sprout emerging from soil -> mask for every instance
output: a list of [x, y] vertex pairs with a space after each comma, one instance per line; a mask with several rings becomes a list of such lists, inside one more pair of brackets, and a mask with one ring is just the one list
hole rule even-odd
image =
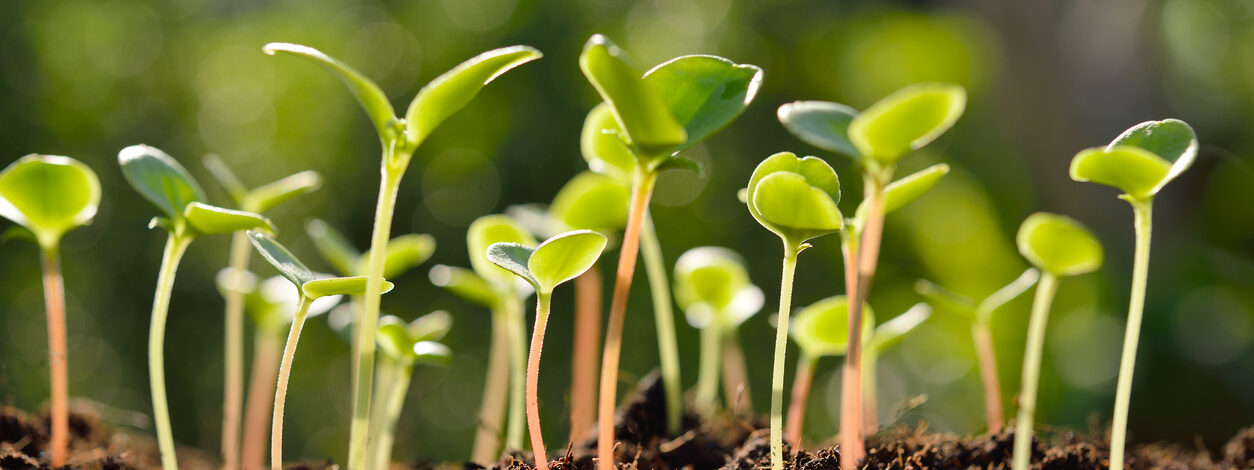
[[748, 393], [747, 374], [742, 360], [735, 364], [725, 361], [725, 356], [742, 357], [736, 334], [738, 326], [761, 309], [764, 302], [764, 295], [761, 289], [751, 283], [742, 258], [731, 250], [720, 247], [697, 247], [686, 252], [678, 258], [675, 267], [675, 297], [684, 311], [689, 324], [701, 331], [700, 346], [699, 372], [694, 403], [698, 412], [710, 417], [717, 409], [717, 388], [721, 367], [726, 380], [725, 397], [728, 409], [739, 411], [749, 402], [744, 398]]
[[995, 434], [999, 432], [1005, 421], [1002, 403], [1000, 381], [997, 372], [995, 351], [991, 325], [994, 312], [1032, 287], [1039, 278], [1039, 271], [1034, 268], [1030, 268], [1013, 281], [977, 303], [971, 299], [948, 290], [929, 281], [919, 280], [916, 284], [916, 291], [923, 296], [935, 307], [941, 307], [962, 314], [971, 324], [972, 334], [984, 395], [988, 433]]
[[69, 432], [68, 407], [68, 377], [64, 282], [61, 272], [59, 245], [61, 238], [67, 231], [90, 222], [96, 214], [101, 195], [100, 183], [94, 172], [84, 164], [69, 157], [31, 154], [19, 159], [0, 172], [0, 215], [22, 226], [40, 247], [45, 305], [48, 329], [51, 407], [50, 463], [54, 467], [65, 465], [68, 453]]
[[756, 167], [745, 191], [746, 203], [751, 214], [761, 225], [779, 236], [783, 244], [783, 262], [779, 306], [779, 316], [774, 348], [770, 424], [771, 465], [773, 470], [780, 470], [784, 467], [783, 444], [783, 396], [785, 359], [788, 335], [792, 285], [798, 254], [809, 246], [807, 240], [841, 230], [845, 221], [837, 205], [840, 198], [840, 183], [835, 171], [824, 161], [815, 157], [799, 158], [788, 152], [780, 152], [766, 159]]
[[541, 57], [541, 52], [527, 46], [515, 46], [488, 51], [466, 61], [426, 84], [411, 102], [403, 118], [398, 117], [390, 101], [378, 85], [348, 65], [311, 47], [285, 43], [269, 43], [262, 50], [268, 54], [286, 53], [305, 58], [321, 65], [334, 74], [346, 85], [369, 116], [380, 138], [382, 149], [380, 187], [371, 239], [371, 254], [368, 258], [366, 271], [368, 279], [357, 329], [359, 336], [356, 340], [353, 387], [354, 403], [350, 437], [348, 470], [361, 470], [365, 467], [372, 393], [377, 324], [385, 265], [384, 248], [387, 244], [399, 185], [415, 151], [439, 124], [471, 101], [484, 86], [509, 70]]
[[513, 273], [529, 283], [535, 290], [537, 297], [536, 321], [533, 331], [527, 366], [526, 397], [527, 419], [536, 467], [541, 470], [548, 470], [548, 462], [540, 427], [538, 404], [538, 371], [550, 306], [551, 293], [555, 287], [584, 273], [596, 262], [606, 244], [606, 237], [589, 229], [560, 234], [549, 239], [534, 248], [516, 243], [493, 243], [486, 251], [486, 257], [493, 263]]
[[1030, 319], [1025, 353], [1019, 402], [1019, 411], [1016, 423], [1013, 462], [1013, 470], [1027, 470], [1030, 462], [1032, 436], [1041, 358], [1050, 307], [1057, 288], [1058, 278], [1088, 273], [1100, 268], [1103, 258], [1101, 245], [1090, 231], [1078, 222], [1068, 217], [1041, 212], [1029, 216], [1020, 227], [1016, 240], [1020, 253], [1032, 264], [1042, 272], [1033, 303]]
[[435, 311], [407, 324], [395, 316], [381, 317], [378, 334], [379, 346], [396, 364], [392, 369], [393, 377], [388, 382], [385, 402], [377, 404], [386, 408], [382, 415], [385, 422], [376, 436], [377, 442], [371, 442], [371, 469], [385, 469], [389, 466], [396, 425], [400, 416], [408, 389], [414, 366], [420, 364], [445, 366], [451, 360], [450, 349], [440, 342], [452, 326], [452, 317], [445, 311]]
[[199, 236], [230, 233], [252, 229], [275, 230], [269, 220], [254, 213], [227, 209], [201, 203], [207, 198], [200, 186], [180, 164], [164, 152], [154, 147], [143, 145], [134, 145], [121, 150], [118, 156], [123, 175], [133, 188], [162, 211], [165, 217], [155, 217], [149, 224], [150, 228], [159, 226], [167, 230], [168, 234], [154, 297], [149, 337], [149, 372], [154, 411], [154, 419], [163, 467], [167, 470], [177, 469], [177, 462], [167, 403], [164, 374], [164, 334], [171, 292], [179, 262], [190, 243]]
[[861, 113], [842, 104], [814, 101], [800, 101], [780, 106], [778, 113], [779, 120], [797, 137], [820, 148], [852, 157], [863, 166], [864, 196], [853, 225], [847, 230], [842, 249], [845, 261], [846, 291], [853, 299], [849, 317], [851, 335], [842, 384], [841, 428], [842, 468], [852, 470], [865, 452], [862, 436], [861, 371], [862, 341], [856, 336], [862, 316], [859, 311], [868, 296], [876, 269], [885, 214], [889, 211], [888, 189], [898, 161], [908, 153], [928, 144], [952, 127], [965, 109], [966, 93], [962, 87], [950, 84], [928, 83], [908, 86], [880, 100]]
[[1194, 130], [1185, 122], [1174, 119], [1143, 122], [1125, 131], [1104, 148], [1093, 148], [1082, 151], [1073, 158], [1070, 171], [1073, 180], [1108, 185], [1124, 191], [1120, 198], [1130, 203], [1133, 209], [1136, 238], [1128, 317], [1117, 385], [1111, 436], [1111, 451], [1110, 469], [1123, 470], [1128, 411], [1147, 282], [1152, 226], [1152, 206], [1155, 195], [1168, 183], [1188, 169], [1196, 158], [1198, 143]]
[[[821, 300], [802, 309], [788, 331], [799, 347], [800, 355], [789, 406], [785, 439], [791, 446], [796, 447], [800, 445], [809, 393], [819, 358], [826, 356], [841, 356], [846, 354], [849, 336], [847, 333], [848, 299], [844, 294]], [[874, 314], [870, 306], [863, 306], [863, 337], [869, 336], [871, 328], [874, 324]]]

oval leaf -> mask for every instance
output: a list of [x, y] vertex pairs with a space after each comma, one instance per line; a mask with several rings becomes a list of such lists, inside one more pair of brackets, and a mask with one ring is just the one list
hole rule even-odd
[[763, 74], [759, 67], [746, 64], [738, 64], [721, 57], [706, 55], [694, 55], [675, 58], [657, 66], [645, 74], [644, 82], [658, 93], [678, 123], [682, 125], [687, 135], [685, 142], [672, 150], [672, 154], [681, 152], [704, 140], [736, 119], [751, 103], [760, 87]]
[[446, 346], [440, 343], [432, 341], [419, 341], [412, 346], [411, 351], [416, 364], [447, 366], [450, 363], [452, 354], [450, 349]]
[[[745, 190], [746, 201], [750, 212], [760, 224], [785, 239], [785, 243], [798, 243], [831, 231], [815, 232], [799, 228], [792, 229], [767, 219], [757, 201], [761, 181], [775, 173], [796, 175], [802, 178], [802, 186], [792, 186], [799, 182], [796, 178], [785, 177], [772, 183], [772, 187], [782, 184], [787, 187], [780, 193], [764, 196], [767, 202], [773, 201], [784, 203], [786, 199], [790, 200], [798, 198], [812, 202], [820, 200], [820, 193], [826, 195], [827, 202], [815, 202], [818, 212], [803, 214], [798, 214], [796, 209], [772, 204], [768, 211], [776, 218], [785, 220], [799, 216], [804, 219], [816, 219], [821, 222], [814, 225], [841, 227], [844, 221], [835, 205], [840, 199], [840, 184], [834, 170], [822, 160], [815, 157], [798, 158], [792, 152], [780, 152], [762, 161], [755, 169]], [[818, 193], [811, 192], [810, 189], [817, 189]], [[786, 181], [793, 183], [780, 183]], [[841, 221], [836, 223], [833, 219]]]
[[518, 243], [498, 243], [490, 244], [485, 253], [486, 259], [494, 264], [523, 279], [533, 286], [537, 291], [541, 291], [540, 285], [528, 268], [528, 262], [534, 251], [532, 248]]
[[309, 269], [271, 235], [255, 230], [249, 230], [247, 234], [251, 242], [264, 259], [272, 265], [283, 276], [299, 289], [305, 284], [316, 279], [314, 273]]
[[[434, 252], [436, 243], [434, 237], [428, 234], [410, 234], [394, 238], [388, 242], [385, 260], [384, 273], [384, 278], [396, 278], [428, 260]], [[366, 263], [369, 257], [369, 250], [359, 258], [360, 261], [355, 273], [365, 273], [367, 269]]]
[[[312, 299], [336, 295], [356, 296], [365, 295], [368, 276], [355, 276], [353, 277], [340, 277], [310, 280], [302, 284], [301, 289], [304, 295]], [[388, 293], [394, 288], [394, 284], [388, 281], [383, 280], [381, 293]]]
[[577, 230], [557, 235], [540, 244], [534, 251], [527, 262], [527, 267], [539, 286], [538, 292], [550, 292], [553, 288], [582, 274], [594, 265], [607, 243], [606, 236], [590, 230]]
[[377, 344], [388, 356], [398, 361], [406, 361], [412, 353], [414, 342], [410, 336], [405, 324], [400, 318], [390, 315], [386, 315], [378, 320], [379, 324], [377, 331]]
[[451, 115], [465, 106], [474, 98], [481, 89], [497, 77], [518, 66], [540, 58], [542, 54], [533, 47], [518, 45], [485, 52], [462, 63], [433, 80], [421, 89], [410, 105], [406, 113], [406, 137], [411, 147], [417, 147], [440, 124]]
[[928, 83], [908, 86], [880, 100], [854, 118], [850, 123], [848, 129], [850, 140], [863, 156], [885, 164], [893, 164], [907, 153], [926, 145], [949, 129], [965, 110], [966, 92], [960, 85]]
[[918, 303], [905, 312], [875, 328], [865, 346], [867, 350], [881, 353], [899, 343], [904, 336], [928, 319], [933, 311], [927, 303]]
[[257, 229], [273, 232], [278, 231], [268, 219], [259, 215], [249, 212], [227, 209], [192, 201], [185, 209], [183, 214], [188, 223], [197, 233], [206, 235], [232, 233], [237, 231]]
[[468, 269], [443, 265], [436, 265], [429, 271], [429, 280], [436, 286], [445, 288], [462, 299], [484, 307], [492, 308], [497, 305], [499, 299], [491, 284]]
[[802, 175], [789, 172], [775, 172], [759, 181], [752, 195], [751, 206], [755, 208], [760, 222], [768, 228], [793, 242], [799, 242], [841, 229], [843, 225], [843, 218], [835, 202], [829, 194], [818, 188], [810, 185]]
[[514, 281], [510, 274], [495, 265], [485, 257], [488, 247], [494, 243], [514, 243], [535, 247], [536, 241], [526, 229], [513, 218], [503, 215], [490, 215], [479, 218], [472, 222], [467, 231], [467, 246], [472, 267], [478, 275], [491, 282], [498, 285], [511, 285]]
[[391, 126], [396, 120], [394, 109], [387, 97], [377, 84], [350, 66], [316, 49], [306, 46], [287, 43], [268, 43], [262, 49], [268, 55], [274, 55], [281, 52], [291, 54], [311, 60], [323, 66], [339, 78], [351, 92], [367, 113], [380, 137], [385, 139], [395, 137]]
[[359, 260], [363, 259], [361, 254], [347, 239], [344, 235], [320, 219], [312, 219], [306, 225], [306, 233], [313, 242], [315, 247], [325, 261], [329, 263], [343, 275], [355, 275], [361, 273], [358, 266]]
[[1138, 147], [1152, 152], [1171, 163], [1171, 170], [1158, 187], [1155, 192], [1189, 168], [1197, 156], [1198, 144], [1196, 134], [1190, 125], [1178, 119], [1168, 119], [1159, 121], [1147, 121], [1128, 129], [1109, 144], [1107, 148], [1122, 145]]
[[842, 104], [819, 101], [799, 101], [782, 105], [777, 112], [778, 120], [795, 136], [803, 141], [819, 148], [851, 157], [856, 160], [861, 159], [861, 155], [849, 139], [848, 126], [857, 114], [857, 110]]
[[1097, 183], [1115, 187], [1137, 200], [1147, 200], [1153, 197], [1167, 181], [1172, 168], [1170, 163], [1154, 153], [1138, 147], [1121, 145], [1102, 148], [1092, 148], [1081, 151], [1073, 158], [1070, 168], [1071, 178], [1076, 181]]
[[625, 139], [633, 146], [638, 156], [648, 159], [669, 155], [675, 147], [684, 143], [687, 139], [685, 129], [677, 120], [658, 92], [652, 87], [646, 84], [640, 73], [625, 60], [625, 52], [607, 38], [598, 34], [588, 40], [579, 59], [581, 70], [601, 96], [611, 107], [614, 117], [623, 130]]
[[[845, 354], [848, 342], [848, 326], [849, 318], [847, 298], [843, 295], [826, 298], [808, 306], [795, 315], [789, 334], [806, 355], [813, 357]], [[865, 331], [870, 331], [874, 322], [874, 315], [870, 305], [863, 305]]]
[[1073, 219], [1064, 216], [1041, 212], [1029, 216], [1020, 227], [1016, 240], [1020, 253], [1037, 268], [1058, 276], [1071, 276], [1092, 272], [1101, 266], [1103, 259], [1102, 248], [1094, 235], [1085, 227]]
[[550, 205], [549, 212], [569, 229], [583, 229], [613, 231], [622, 228], [626, 223], [629, 207], [630, 189], [615, 178], [592, 172], [583, 172], [571, 179], [557, 194]]
[[581, 134], [581, 149], [583, 157], [592, 171], [610, 176], [625, 182], [631, 182], [636, 164], [636, 160], [624, 138], [609, 104], [602, 102], [593, 108], [586, 117]]
[[444, 338], [451, 329], [453, 321], [452, 316], [447, 312], [442, 310], [438, 310], [422, 316], [409, 323], [407, 330], [410, 337], [416, 341], [438, 341]]
[[241, 207], [250, 212], [263, 213], [291, 199], [318, 189], [322, 183], [322, 177], [315, 171], [303, 171], [259, 187], [247, 192], [245, 196]]
[[929, 167], [895, 181], [885, 187], [884, 192], [885, 213], [890, 213], [916, 200], [936, 185], [939, 180], [949, 172], [950, 168], [948, 164], [940, 163]]
[[35, 234], [39, 244], [45, 248], [55, 248], [64, 233], [73, 228], [88, 223], [97, 212], [101, 194], [100, 183], [94, 172], [84, 164], [72, 158], [59, 156], [29, 155], [21, 158], [0, 172], [0, 215], [25, 227]]
[[192, 202], [206, 200], [203, 190], [183, 167], [166, 153], [157, 148], [141, 144], [127, 147], [121, 150], [118, 155], [119, 163], [125, 178], [131, 186], [145, 198], [162, 210], [171, 220], [182, 221], [185, 208]]
[[687, 251], [678, 258], [675, 265], [674, 283], [675, 297], [681, 308], [687, 310], [698, 304], [706, 304], [718, 313], [727, 309], [741, 292], [750, 286], [748, 274], [742, 258], [731, 250], [721, 247], [697, 247]]

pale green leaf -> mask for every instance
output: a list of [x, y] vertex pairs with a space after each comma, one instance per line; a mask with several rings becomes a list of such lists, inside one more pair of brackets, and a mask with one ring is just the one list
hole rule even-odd
[[626, 140], [635, 148], [637, 156], [648, 159], [670, 155], [674, 148], [686, 142], [687, 134], [660, 95], [654, 88], [646, 84], [639, 71], [627, 62], [625, 52], [603, 35], [594, 35], [587, 41], [579, 59], [581, 70], [601, 96], [611, 107], [614, 117], [622, 129]]
[[411, 147], [419, 146], [435, 128], [451, 115], [465, 106], [474, 98], [481, 89], [497, 77], [520, 65], [540, 58], [542, 54], [532, 47], [519, 45], [487, 51], [462, 63], [433, 80], [421, 89], [410, 105], [406, 113], [406, 137]]
[[322, 177], [315, 171], [303, 171], [262, 186], [257, 187], [247, 192], [242, 203], [241, 207], [251, 212], [264, 213], [277, 206], [300, 195], [306, 194], [319, 188], [322, 183]]
[[278, 232], [273, 224], [266, 218], [254, 213], [223, 208], [197, 202], [193, 202], [188, 204], [184, 210], [183, 216], [194, 231], [199, 234], [207, 235], [233, 233], [239, 231], [257, 229], [272, 232]]
[[915, 282], [915, 291], [919, 294], [933, 306], [941, 308], [964, 315], [970, 321], [976, 320], [976, 302], [969, 298], [938, 285], [928, 280], [921, 279]]
[[577, 175], [559, 190], [549, 207], [549, 213], [564, 224], [568, 229], [615, 230], [622, 228], [626, 223], [630, 194], [630, 189], [618, 180], [612, 177], [592, 172], [584, 172]]
[[534, 251], [531, 247], [516, 243], [498, 242], [490, 245], [485, 252], [486, 259], [505, 270], [525, 280], [538, 291], [542, 290], [538, 280], [533, 276], [528, 267], [528, 262]]
[[1137, 200], [1146, 200], [1152, 198], [1165, 182], [1171, 170], [1171, 164], [1152, 152], [1136, 147], [1120, 145], [1103, 148], [1092, 148], [1081, 151], [1073, 158], [1070, 168], [1071, 179], [1082, 182], [1092, 182], [1115, 187]]
[[621, 134], [622, 132], [613, 114], [613, 110], [608, 103], [602, 102], [593, 108], [586, 117], [581, 134], [581, 153], [592, 171], [610, 176], [628, 183], [632, 180], [635, 167], [637, 163], [635, 158]]
[[414, 342], [410, 336], [405, 323], [400, 318], [390, 315], [379, 317], [376, 338], [379, 348], [390, 357], [399, 361], [404, 361], [411, 355]]
[[[339, 277], [324, 279], [317, 279], [305, 282], [301, 288], [304, 295], [312, 299], [335, 295], [358, 296], [365, 294], [369, 276], [355, 276], [351, 277]], [[395, 287], [391, 282], [383, 280], [381, 293], [388, 293]]]
[[1171, 164], [1171, 169], [1155, 189], [1155, 193], [1191, 166], [1197, 155], [1199, 144], [1194, 130], [1186, 122], [1176, 119], [1168, 119], [1159, 121], [1147, 121], [1128, 129], [1109, 144], [1108, 148], [1121, 145], [1133, 146], [1152, 152]]
[[96, 214], [101, 195], [100, 183], [94, 172], [84, 164], [72, 158], [59, 156], [28, 155], [19, 159], [0, 172], [0, 215], [23, 226], [33, 233], [41, 246], [51, 248], [57, 246], [63, 234], [71, 229], [89, 222]]
[[350, 66], [311, 47], [287, 43], [268, 43], [263, 48], [264, 53], [271, 55], [281, 52], [291, 54], [311, 60], [325, 67], [340, 79], [366, 111], [380, 137], [385, 139], [395, 137], [392, 127], [396, 120], [395, 110], [385, 94], [377, 84]]
[[[385, 258], [384, 273], [384, 278], [396, 278], [427, 261], [433, 255], [436, 245], [435, 238], [428, 234], [409, 234], [394, 238], [388, 242]], [[360, 256], [356, 272], [360, 274], [366, 273], [368, 260], [370, 252], [368, 251]]]
[[407, 330], [411, 338], [417, 341], [438, 341], [444, 338], [452, 328], [453, 318], [448, 312], [442, 310], [438, 310], [422, 316], [409, 323]]
[[1020, 253], [1037, 268], [1057, 276], [1072, 276], [1092, 272], [1101, 266], [1103, 259], [1102, 248], [1094, 235], [1085, 227], [1073, 219], [1063, 216], [1041, 212], [1030, 216], [1022, 223], [1016, 238]]
[[908, 86], [880, 100], [854, 118], [849, 124], [848, 131], [850, 140], [863, 156], [884, 164], [893, 164], [908, 152], [923, 147], [945, 132], [954, 124], [964, 111], [966, 102], [966, 92], [960, 85], [927, 83]]
[[1029, 268], [1012, 282], [991, 294], [978, 304], [976, 308], [977, 316], [980, 321], [986, 322], [990, 320], [992, 313], [1002, 306], [1011, 301], [1032, 287], [1039, 279], [1039, 271], [1034, 268]]
[[[827, 298], [805, 307], [793, 317], [789, 334], [807, 356], [814, 357], [845, 354], [848, 345], [849, 333], [848, 299], [842, 295]], [[864, 334], [874, 327], [874, 313], [869, 305], [863, 304], [863, 316]]]
[[245, 198], [247, 194], [247, 188], [221, 159], [216, 154], [206, 154], [202, 160], [202, 164], [209, 172], [213, 178], [232, 200], [237, 207], [243, 207]]
[[491, 215], [481, 217], [472, 222], [467, 231], [467, 246], [472, 267], [478, 275], [496, 285], [510, 285], [513, 281], [513, 277], [507, 272], [496, 266], [486, 258], [485, 252], [491, 244], [500, 242], [507, 243], [514, 243], [530, 246], [535, 246], [537, 242], [523, 226], [511, 217], [503, 215]]
[[474, 272], [468, 269], [443, 265], [436, 265], [429, 271], [429, 280], [436, 286], [445, 288], [462, 299], [484, 307], [492, 308], [496, 306], [500, 300], [492, 285]]
[[751, 287], [744, 260], [737, 254], [725, 247], [695, 247], [682, 254], [676, 261], [674, 271], [675, 298], [681, 308], [686, 310], [698, 304], [706, 304], [717, 313], [727, 309], [742, 291]]
[[820, 101], [798, 101], [782, 105], [777, 112], [778, 120], [795, 136], [807, 143], [819, 148], [851, 157], [856, 160], [861, 159], [861, 155], [851, 142], [848, 133], [848, 126], [858, 112], [847, 105]]
[[419, 341], [412, 346], [411, 351], [414, 357], [414, 362], [418, 364], [445, 366], [451, 362], [452, 353], [450, 349], [441, 343], [433, 341]]
[[932, 311], [927, 303], [918, 303], [902, 314], [874, 328], [869, 339], [865, 345], [867, 351], [873, 353], [881, 353], [899, 343], [905, 335], [913, 330], [929, 318]]
[[320, 219], [312, 219], [306, 225], [306, 232], [313, 242], [314, 246], [325, 261], [329, 263], [338, 270], [341, 275], [353, 275], [360, 274], [358, 264], [362, 257], [361, 253], [350, 243], [344, 235]]
[[531, 255], [527, 263], [528, 270], [541, 288], [537, 292], [547, 292], [561, 284], [579, 276], [592, 267], [600, 256], [607, 242], [605, 235], [589, 230], [577, 230], [557, 235], [540, 244]]

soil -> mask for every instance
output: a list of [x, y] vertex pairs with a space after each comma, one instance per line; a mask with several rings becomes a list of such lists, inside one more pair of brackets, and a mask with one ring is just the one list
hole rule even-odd
[[[665, 433], [665, 401], [660, 380], [655, 373], [643, 379], [616, 415], [616, 434], [620, 440], [615, 452], [618, 469], [759, 470], [770, 467], [768, 435], [764, 419], [720, 416], [705, 422], [690, 412], [684, 416], [682, 430], [676, 437]], [[916, 428], [895, 427], [868, 438], [863, 469], [987, 469], [1010, 468], [1014, 432], [971, 436], [931, 433], [923, 426]], [[112, 470], [159, 468], [159, 458], [152, 438], [113, 432], [87, 408], [71, 409], [71, 450], [69, 469]], [[1254, 426], [1241, 431], [1223, 447], [1221, 456], [1201, 450], [1159, 443], [1133, 447], [1127, 461], [1129, 469], [1254, 469]], [[0, 407], [0, 469], [50, 470], [44, 450], [48, 434], [48, 418], [32, 416], [14, 408]], [[1107, 469], [1109, 456], [1103, 439], [1073, 432], [1062, 432], [1034, 440], [1032, 470]], [[549, 464], [555, 470], [595, 470], [596, 435], [591, 430], [584, 440], [566, 449]], [[835, 447], [797, 452], [786, 448], [786, 468], [798, 470], [838, 470], [841, 455]], [[421, 463], [410, 466], [394, 465], [392, 469], [533, 470], [530, 452], [513, 452], [488, 469], [470, 462], [462, 465]], [[221, 465], [203, 451], [179, 449], [180, 465], [188, 469], [217, 469]], [[287, 470], [329, 470], [338, 468], [332, 461], [289, 464]]]

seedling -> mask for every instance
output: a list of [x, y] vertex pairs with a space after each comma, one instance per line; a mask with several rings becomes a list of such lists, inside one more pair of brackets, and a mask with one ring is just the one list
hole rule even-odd
[[787, 151], [772, 155], [755, 168], [745, 192], [748, 210], [760, 224], [780, 237], [783, 244], [783, 265], [773, 366], [770, 425], [771, 466], [773, 470], [781, 470], [783, 466], [783, 400], [784, 372], [793, 279], [798, 253], [809, 247], [807, 240], [838, 231], [843, 227], [844, 219], [837, 205], [840, 197], [840, 183], [835, 171], [824, 161], [815, 157], [799, 158]]
[[493, 263], [513, 273], [528, 282], [535, 290], [537, 297], [536, 321], [533, 332], [527, 366], [526, 396], [527, 420], [536, 467], [540, 470], [545, 470], [549, 468], [539, 421], [538, 398], [538, 370], [550, 306], [551, 293], [555, 287], [584, 273], [596, 262], [605, 246], [606, 238], [599, 233], [587, 230], [580, 230], [563, 233], [549, 239], [534, 248], [516, 243], [494, 243], [487, 248], [486, 257]]
[[249, 212], [226, 209], [202, 203], [206, 198], [200, 186], [180, 164], [164, 152], [154, 147], [135, 144], [120, 151], [118, 157], [124, 177], [133, 188], [164, 213], [164, 217], [155, 217], [149, 224], [149, 228], [160, 226], [168, 231], [168, 235], [154, 297], [149, 337], [149, 373], [158, 443], [163, 467], [167, 470], [177, 469], [177, 463], [168, 410], [165, 386], [163, 352], [165, 327], [171, 291], [178, 265], [186, 249], [195, 238], [202, 235], [223, 234], [252, 229], [274, 230], [272, 224], [262, 216]]
[[[617, 130], [614, 134], [626, 147], [632, 165], [617, 160], [618, 168], [631, 167], [632, 194], [611, 303], [602, 364], [598, 413], [598, 466], [603, 470], [611, 470], [614, 464], [614, 442], [613, 415], [616, 402], [618, 369], [627, 301], [649, 202], [659, 172], [668, 168], [693, 168], [695, 164], [677, 156], [727, 125], [745, 109], [755, 96], [761, 81], [761, 71], [757, 66], [739, 64], [714, 56], [683, 56], [661, 64], [643, 75], [626, 59], [626, 53], [604, 36], [594, 35], [588, 40], [580, 57], [580, 67], [604, 101]], [[671, 433], [678, 430], [682, 401], [673, 318], [668, 301], [664, 309], [656, 309], [663, 378], [667, 399], [667, 424]], [[654, 296], [669, 288], [667, 282], [653, 284]], [[646, 253], [647, 257], [661, 258], [660, 248], [655, 255]], [[656, 275], [665, 276], [665, 269], [656, 269]]]
[[[488, 365], [478, 427], [472, 451], [472, 461], [487, 465], [497, 460], [501, 453], [501, 428], [505, 429], [505, 449], [522, 449], [525, 423], [526, 335], [522, 302], [528, 294], [526, 284], [507, 271], [493, 264], [486, 256], [487, 248], [494, 243], [517, 243], [530, 246], [536, 243], [532, 235], [511, 217], [502, 215], [488, 215], [473, 221], [467, 231], [467, 246], [473, 271], [441, 265], [433, 267], [429, 274], [433, 284], [444, 287], [465, 300], [489, 308], [492, 313], [492, 329]], [[508, 420], [505, 419], [508, 398]]]
[[69, 435], [68, 414], [68, 375], [64, 284], [60, 265], [59, 242], [67, 231], [90, 222], [97, 211], [101, 193], [99, 180], [91, 169], [77, 160], [67, 157], [32, 154], [22, 157], [0, 172], [0, 215], [18, 224], [31, 234], [41, 250], [42, 279], [48, 328], [51, 407], [51, 433], [49, 445], [52, 467], [60, 467], [66, 464]]
[[1168, 183], [1188, 169], [1196, 158], [1198, 143], [1194, 130], [1185, 122], [1173, 119], [1158, 121], [1147, 121], [1125, 131], [1104, 148], [1093, 148], [1082, 151], [1074, 157], [1070, 170], [1072, 179], [1081, 182], [1089, 181], [1114, 187], [1124, 191], [1120, 198], [1130, 203], [1133, 209], [1136, 239], [1128, 317], [1117, 385], [1112, 427], [1110, 468], [1122, 470], [1123, 466], [1128, 411], [1147, 282], [1152, 226], [1152, 206], [1155, 195]]
[[380, 347], [397, 365], [389, 383], [383, 416], [386, 422], [377, 436], [377, 441], [371, 444], [371, 469], [388, 469], [396, 425], [399, 420], [415, 364], [447, 366], [451, 358], [451, 352], [448, 347], [439, 342], [451, 328], [453, 318], [445, 311], [436, 311], [421, 317], [407, 324], [395, 316], [381, 317], [378, 335]]
[[1019, 397], [1019, 411], [1016, 423], [1013, 462], [1013, 470], [1026, 470], [1029, 465], [1041, 358], [1049, 312], [1059, 278], [1092, 272], [1101, 266], [1103, 258], [1101, 245], [1087, 228], [1071, 218], [1042, 212], [1029, 216], [1020, 227], [1016, 240], [1020, 253], [1042, 273], [1037, 287], [1030, 318], [1022, 375], [1022, 384]]
[[367, 262], [368, 282], [364, 294], [363, 309], [357, 323], [359, 336], [356, 341], [353, 388], [354, 402], [350, 439], [348, 469], [362, 470], [366, 463], [377, 324], [385, 263], [384, 248], [388, 241], [397, 193], [401, 179], [415, 151], [434, 129], [452, 114], [469, 103], [482, 88], [497, 77], [513, 68], [541, 57], [541, 52], [527, 46], [515, 46], [488, 51], [457, 66], [425, 85], [411, 102], [403, 118], [397, 116], [389, 100], [377, 84], [346, 64], [310, 47], [285, 43], [269, 43], [262, 49], [266, 54], [287, 53], [311, 60], [324, 66], [343, 82], [366, 111], [380, 138], [382, 149], [380, 188], [371, 240], [371, 254]]
[[[883, 353], [901, 342], [902, 338], [928, 319], [931, 314], [931, 308], [925, 303], [918, 303], [903, 313], [873, 329], [865, 340], [865, 349], [862, 362], [862, 366], [867, 375], [863, 381], [864, 409], [864, 432], [871, 435], [878, 430], [877, 383], [878, 360]], [[870, 324], [874, 325], [874, 314], [865, 316], [870, 320]]]
[[925, 280], [919, 280], [916, 284], [916, 291], [923, 296], [934, 306], [939, 306], [958, 313], [971, 323], [972, 337], [974, 343], [985, 400], [986, 418], [989, 433], [999, 433], [1004, 422], [1004, 414], [1002, 406], [1000, 381], [997, 372], [995, 351], [991, 325], [994, 312], [1032, 287], [1039, 278], [1039, 272], [1034, 268], [1030, 268], [1013, 281], [977, 303], [973, 300]]
[[[340, 295], [362, 295], [368, 282], [366, 276], [319, 279], [289, 251], [270, 235], [254, 230], [249, 230], [247, 234], [254, 247], [280, 274], [294, 285], [300, 294], [284, 349], [283, 357], [281, 361], [275, 394], [271, 428], [271, 470], [282, 470], [282, 442], [283, 420], [287, 386], [298, 341], [311, 304], [321, 297]], [[393, 286], [390, 282], [384, 281], [385, 292], [391, 290]]]
[[[224, 358], [225, 368], [222, 443], [222, 458], [227, 468], [238, 468], [240, 464], [240, 421], [243, 397], [244, 315], [244, 300], [242, 292], [238, 290], [224, 291], [225, 303], [225, 333]], [[260, 214], [297, 196], [316, 190], [321, 184], [321, 176], [313, 171], [301, 172], [249, 190], [221, 159], [211, 153], [204, 157], [203, 163], [238, 208], [245, 211]], [[228, 265], [235, 273], [247, 270], [250, 254], [248, 238], [243, 232], [235, 232], [232, 237]], [[261, 461], [250, 462], [249, 468], [261, 467]]]
[[[863, 207], [841, 245], [845, 261], [846, 292], [854, 299], [849, 314], [851, 335], [860, 330], [860, 309], [869, 294], [877, 264], [884, 218], [888, 210], [887, 189], [899, 160], [911, 151], [927, 145], [949, 129], [963, 113], [967, 95], [962, 87], [950, 84], [928, 83], [911, 85], [882, 99], [861, 113], [848, 106], [829, 102], [801, 101], [782, 105], [778, 111], [779, 120], [797, 137], [817, 147], [851, 157], [863, 167], [864, 193]], [[860, 338], [851, 336], [842, 385], [841, 428], [841, 448], [845, 450], [841, 468], [852, 470], [865, 452], [862, 436], [861, 362], [862, 350]]]
[[743, 360], [736, 364], [723, 360], [724, 356], [742, 357], [736, 335], [738, 326], [761, 309], [764, 302], [763, 291], [751, 283], [742, 258], [731, 250], [720, 247], [697, 247], [686, 252], [678, 258], [675, 267], [675, 296], [686, 316], [688, 323], [701, 331], [699, 371], [695, 400], [696, 410], [708, 417], [717, 410], [717, 388], [721, 366], [726, 380], [725, 397], [729, 409], [740, 410], [743, 401], [747, 406], [748, 385]]
[[[840, 295], [821, 300], [802, 309], [788, 331], [799, 348], [800, 354], [789, 406], [785, 440], [794, 448], [800, 445], [809, 393], [819, 358], [826, 356], [841, 356], [846, 354], [849, 336], [847, 330], [848, 296]], [[874, 314], [869, 306], [864, 306], [863, 337], [869, 336], [871, 328], [874, 324]]]

